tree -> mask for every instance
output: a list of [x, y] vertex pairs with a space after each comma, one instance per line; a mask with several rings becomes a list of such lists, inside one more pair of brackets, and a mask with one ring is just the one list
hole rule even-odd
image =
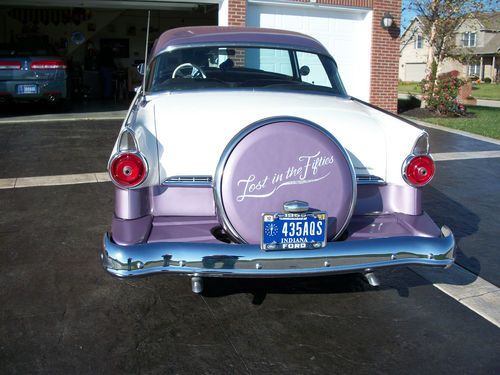
[[[440, 94], [442, 88], [448, 90], [450, 82], [446, 77], [442, 83], [439, 74], [441, 65], [446, 58], [463, 59], [464, 55], [457, 52], [456, 35], [458, 29], [466, 20], [478, 18], [478, 14], [491, 7], [491, 1], [497, 0], [405, 0], [405, 7], [417, 14], [421, 22], [422, 33], [429, 47], [426, 68], [426, 78], [421, 82], [423, 95], [422, 106], [441, 114], [464, 114], [458, 105], [457, 96], [449, 95], [450, 91], [446, 92], [444, 96]], [[465, 83], [457, 79], [453, 84], [461, 85]], [[456, 92], [458, 93], [458, 86]]]
[[440, 67], [446, 57], [456, 58], [456, 30], [466, 21], [470, 19], [477, 18], [478, 14], [488, 8], [491, 0], [405, 0], [405, 7], [417, 14], [422, 22], [422, 32], [429, 46], [428, 56], [426, 68], [426, 73], [427, 79], [431, 81], [435, 80]]

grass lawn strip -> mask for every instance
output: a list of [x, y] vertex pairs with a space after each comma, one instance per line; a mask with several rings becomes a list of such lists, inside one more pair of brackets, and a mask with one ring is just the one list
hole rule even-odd
[[[478, 99], [493, 100], [500, 100], [500, 84], [491, 84], [483, 83], [481, 84], [474, 84], [473, 87], [472, 96]], [[407, 94], [407, 93], [419, 95], [421, 91], [418, 83], [414, 82], [400, 82], [398, 86], [398, 92]]]
[[410, 117], [410, 118], [427, 122], [438, 125], [460, 130], [493, 138], [500, 139], [500, 108], [474, 106], [472, 107], [467, 107], [467, 112], [475, 114], [475, 117], [457, 118], [442, 118], [438, 117], [414, 118]]

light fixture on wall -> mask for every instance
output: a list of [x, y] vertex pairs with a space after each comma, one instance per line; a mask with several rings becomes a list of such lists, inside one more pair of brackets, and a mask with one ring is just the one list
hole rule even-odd
[[387, 11], [384, 15], [381, 20], [381, 25], [384, 29], [388, 29], [392, 27], [394, 21], [394, 17], [389, 13]]

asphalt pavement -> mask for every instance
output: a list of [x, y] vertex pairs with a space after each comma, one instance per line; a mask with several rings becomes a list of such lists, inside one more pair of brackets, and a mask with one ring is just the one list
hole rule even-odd
[[[457, 240], [457, 262], [464, 267], [500, 287], [500, 222], [497, 215], [500, 210], [500, 158], [484, 158], [486, 159], [454, 160], [438, 162], [435, 177], [423, 194], [424, 202], [424, 208], [439, 225], [445, 224], [452, 228]], [[500, 145], [485, 142], [428, 127], [424, 129], [430, 133], [431, 153], [474, 151], [500, 151]]]
[[[75, 185], [8, 189], [0, 189], [0, 257], [3, 270], [0, 276], [0, 374], [284, 374], [354, 373], [359, 374], [440, 374], [445, 373], [500, 374], [500, 329], [443, 292], [407, 267], [380, 273], [382, 287], [372, 288], [358, 274], [317, 278], [263, 280], [211, 279], [206, 281], [204, 295], [193, 295], [188, 278], [160, 275], [153, 277], [121, 280], [108, 275], [101, 267], [98, 256], [103, 233], [109, 229], [113, 208], [113, 186], [108, 182]], [[459, 248], [458, 263], [497, 286], [500, 282], [497, 208], [500, 197], [500, 158], [438, 161], [438, 175], [424, 193], [424, 207], [439, 224], [448, 224], [457, 236]], [[119, 121], [59, 122], [52, 123], [21, 123], [0, 125], [0, 178], [103, 172], [120, 125]], [[429, 128], [433, 152], [496, 151], [500, 146]]]

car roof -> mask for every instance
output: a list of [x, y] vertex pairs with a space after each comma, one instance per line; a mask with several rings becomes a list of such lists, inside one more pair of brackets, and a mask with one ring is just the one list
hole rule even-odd
[[275, 29], [257, 28], [251, 27], [198, 26], [194, 27], [185, 27], [172, 29], [165, 32], [157, 39], [153, 47], [150, 55], [151, 59], [163, 52], [179, 48], [183, 48], [197, 46], [212, 46], [221, 45], [229, 47], [244, 46], [275, 47], [295, 49], [311, 52], [328, 56], [330, 55], [323, 45], [313, 38], [309, 36], [295, 32]]

